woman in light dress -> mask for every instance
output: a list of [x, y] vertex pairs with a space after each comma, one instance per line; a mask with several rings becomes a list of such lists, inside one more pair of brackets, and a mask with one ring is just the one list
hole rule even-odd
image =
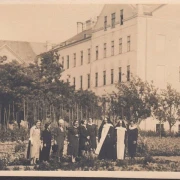
[[36, 121], [34, 126], [30, 129], [30, 154], [31, 164], [36, 164], [39, 160], [40, 153], [41, 143], [40, 127], [40, 125], [41, 123], [39, 119], [38, 121]]

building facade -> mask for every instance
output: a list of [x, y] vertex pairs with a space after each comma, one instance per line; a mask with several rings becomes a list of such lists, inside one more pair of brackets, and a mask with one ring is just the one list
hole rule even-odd
[[76, 35], [70, 39], [53, 48], [58, 49], [60, 56], [60, 61], [64, 67], [64, 71], [62, 74], [62, 79], [67, 81], [77, 89], [89, 89], [93, 91], [98, 95], [102, 96], [108, 93], [110, 94], [114, 91], [116, 91], [115, 84], [118, 82], [130, 81], [131, 74], [136, 75], [145, 80], [149, 81], [153, 80], [156, 86], [163, 89], [167, 83], [171, 83], [175, 89], [180, 89], [180, 10], [180, 5], [143, 5], [117, 4], [110, 5], [105, 5], [95, 23], [91, 21], [86, 21], [86, 29]]

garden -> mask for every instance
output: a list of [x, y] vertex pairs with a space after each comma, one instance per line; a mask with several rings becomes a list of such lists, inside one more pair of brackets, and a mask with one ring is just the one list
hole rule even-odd
[[104, 160], [99, 160], [93, 155], [88, 155], [82, 158], [78, 158], [76, 163], [71, 163], [71, 158], [66, 155], [67, 144], [66, 140], [65, 142], [64, 155], [62, 161], [58, 162], [56, 158], [51, 153], [51, 158], [49, 162], [42, 162], [35, 166], [30, 165], [30, 160], [26, 159], [27, 147], [27, 141], [21, 141], [21, 132], [17, 136], [19, 140], [14, 142], [9, 142], [9, 145], [14, 143], [13, 147], [9, 148], [7, 144], [6, 147], [8, 149], [4, 149], [6, 153], [3, 154], [1, 149], [0, 152], [1, 152], [0, 161], [0, 170], [15, 171], [174, 171], [172, 172], [180, 171], [180, 146], [178, 137], [168, 137], [148, 136], [150, 137], [144, 136], [144, 137], [140, 135], [138, 139], [138, 143], [137, 152], [136, 156], [134, 160], [129, 159], [127, 149], [125, 153], [125, 159], [123, 160], [110, 161]]
[[[180, 151], [179, 134], [173, 134], [171, 130], [174, 124], [180, 120], [180, 94], [168, 84], [166, 89], [158, 90], [152, 83], [144, 82], [137, 77], [133, 77], [129, 82], [116, 83], [116, 92], [110, 95], [108, 94], [104, 97], [96, 96], [92, 91], [86, 90], [77, 90], [67, 82], [61, 81], [61, 75], [63, 68], [59, 61], [59, 55], [55, 52], [49, 52], [42, 55], [39, 61], [26, 67], [21, 65], [16, 62], [12, 62], [7, 64], [0, 64], [0, 144], [0, 170], [20, 170], [29, 171], [33, 170], [37, 171], [42, 170], [53, 171], [57, 170], [66, 171], [72, 170], [81, 171], [180, 171]], [[165, 122], [169, 122], [169, 133], [164, 133], [144, 132], [139, 129], [139, 134], [137, 152], [135, 160], [129, 160], [127, 149], [125, 160], [119, 161], [112, 161], [98, 160], [97, 157], [85, 157], [72, 164], [64, 151], [63, 161], [59, 164], [52, 155], [50, 163], [44, 162], [34, 166], [30, 166], [30, 162], [26, 157], [29, 134], [29, 130], [36, 120], [40, 120], [42, 125], [41, 130], [43, 130], [45, 122], [50, 120], [52, 123], [52, 134], [53, 128], [57, 127], [57, 121], [61, 118], [65, 119], [66, 126], [71, 126], [74, 119], [81, 120], [91, 117], [98, 127], [105, 115], [109, 117], [115, 126], [116, 120], [120, 118], [126, 121], [133, 120], [138, 124], [148, 117], [153, 116], [158, 119], [161, 123]], [[68, 142], [65, 142], [65, 149]]]

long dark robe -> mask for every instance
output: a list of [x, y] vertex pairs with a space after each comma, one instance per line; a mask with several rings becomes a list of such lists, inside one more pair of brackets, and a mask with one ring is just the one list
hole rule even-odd
[[79, 128], [74, 127], [70, 127], [69, 129], [68, 127], [68, 142], [69, 142], [68, 146], [68, 150], [67, 154], [72, 156], [77, 157], [79, 153]]
[[86, 145], [87, 141], [89, 144], [89, 140], [87, 139], [88, 135], [88, 131], [86, 127], [84, 126], [80, 126], [79, 131], [79, 136], [80, 134], [79, 141], [79, 148], [80, 152], [83, 150], [87, 151], [88, 150], [88, 146]]
[[[134, 158], [136, 153], [137, 144], [138, 134], [138, 129], [135, 127], [134, 129], [130, 129], [129, 127], [128, 132], [128, 152], [131, 158]], [[132, 142], [136, 141], [136, 143], [135, 144]]]
[[[51, 146], [51, 138], [52, 140], [51, 132], [48, 130], [44, 130], [42, 133], [41, 138], [43, 142], [43, 146], [40, 156], [40, 161], [49, 161], [50, 152]], [[46, 147], [45, 145], [46, 143]]]
[[[114, 138], [115, 149], [114, 150], [114, 159], [115, 159], [119, 158], [117, 156], [117, 146], [118, 142], [117, 141], [118, 137], [117, 136], [117, 129], [115, 128], [120, 127], [120, 125], [119, 121], [115, 127]], [[124, 158], [125, 156], [126, 142], [127, 140], [127, 131], [125, 131], [124, 138], [124, 143], [125, 147], [124, 152]], [[123, 121], [122, 127], [125, 128], [127, 127], [125, 125]]]
[[[110, 160], [114, 159], [114, 127], [112, 126], [110, 126], [107, 134], [104, 141], [98, 156], [99, 159], [106, 159]], [[103, 128], [105, 124], [104, 124], [100, 130], [99, 133], [99, 140], [101, 139], [101, 135], [102, 135]]]
[[87, 127], [88, 133], [90, 137], [90, 148], [93, 150], [95, 150], [97, 146], [96, 138], [97, 136], [97, 126], [95, 124], [89, 125], [91, 124], [87, 124]]
[[64, 142], [66, 134], [65, 130], [66, 129], [62, 128], [62, 131], [59, 127], [55, 129], [54, 136], [55, 141], [56, 139], [57, 145], [57, 149], [56, 153], [55, 153], [58, 158], [61, 158], [63, 155], [64, 146]]

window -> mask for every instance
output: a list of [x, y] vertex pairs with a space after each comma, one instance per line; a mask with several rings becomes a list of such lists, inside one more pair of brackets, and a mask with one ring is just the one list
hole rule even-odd
[[99, 56], [98, 51], [98, 46], [96, 46], [96, 60], [98, 60], [98, 54]]
[[128, 65], [127, 68], [127, 81], [130, 81], [130, 65]]
[[90, 49], [88, 49], [88, 63], [90, 63], [91, 56], [90, 51]]
[[74, 90], [76, 85], [75, 77], [73, 78], [73, 82]]
[[111, 27], [114, 28], [115, 28], [115, 13], [112, 13], [111, 16]]
[[87, 75], [88, 81], [88, 88], [90, 88], [90, 74]]
[[104, 58], [106, 58], [106, 43], [104, 43]]
[[83, 65], [83, 51], [81, 51], [81, 65]]
[[122, 82], [122, 67], [119, 67], [119, 82]]
[[64, 69], [64, 57], [62, 57], [62, 66]]
[[131, 44], [130, 40], [130, 36], [127, 36], [127, 50], [129, 53], [130, 49], [130, 42]]
[[119, 41], [119, 54], [123, 53], [122, 52], [122, 38], [120, 38]]
[[106, 85], [106, 71], [103, 71], [103, 85]]
[[69, 55], [67, 55], [67, 69], [69, 69]]
[[76, 53], [74, 53], [74, 67], [76, 67]]
[[115, 83], [114, 82], [114, 69], [111, 69], [111, 84]]
[[98, 73], [95, 73], [95, 87], [98, 87]]
[[107, 16], [104, 16], [104, 31], [108, 30], [107, 29]]
[[80, 76], [80, 89], [82, 89], [83, 83], [83, 78], [84, 77]]
[[120, 10], [120, 25], [123, 25], [123, 10], [124, 9]]
[[114, 56], [114, 41], [111, 41], [111, 55]]

